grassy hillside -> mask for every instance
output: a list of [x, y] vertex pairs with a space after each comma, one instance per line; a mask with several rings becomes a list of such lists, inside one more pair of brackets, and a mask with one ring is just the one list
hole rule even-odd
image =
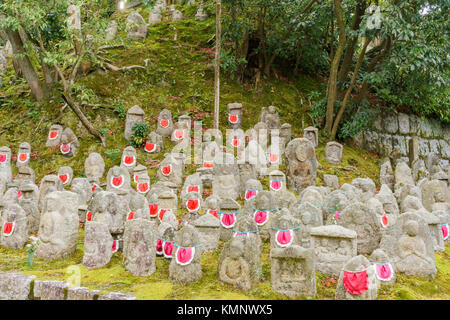
[[[94, 125], [106, 135], [107, 147], [103, 148], [99, 142], [89, 135], [69, 108], [62, 108], [64, 104], [59, 98], [40, 105], [31, 101], [26, 84], [15, 77], [11, 65], [3, 79], [4, 91], [0, 99], [0, 145], [7, 145], [16, 153], [20, 143], [26, 141], [31, 144], [33, 154], [30, 166], [35, 170], [37, 183], [45, 175], [57, 172], [60, 166], [72, 166], [75, 176], [83, 176], [85, 158], [91, 152], [99, 152], [104, 157], [107, 169], [120, 163], [120, 153], [128, 144], [123, 135], [125, 120], [123, 116], [127, 109], [137, 104], [146, 112], [146, 120], [153, 131], [156, 127], [156, 118], [162, 108], [168, 108], [175, 117], [188, 113], [193, 119], [203, 120], [203, 126], [211, 127], [214, 99], [212, 63], [213, 53], [214, 20], [198, 22], [193, 19], [196, 10], [192, 7], [186, 7], [183, 12], [186, 20], [177, 22], [163, 22], [150, 27], [145, 41], [128, 42], [124, 30], [125, 12], [112, 16], [119, 22], [119, 33], [113, 44], [122, 46], [108, 50], [108, 57], [116, 66], [147, 65], [146, 70], [136, 69], [126, 72], [106, 72], [98, 70], [76, 80], [77, 100], [88, 102], [82, 108]], [[286, 299], [270, 289], [270, 271], [269, 246], [265, 244], [262, 259], [263, 281], [251, 292], [245, 293], [219, 283], [217, 275], [217, 261], [220, 250], [202, 256], [203, 279], [198, 283], [188, 287], [168, 282], [168, 261], [158, 257], [156, 274], [146, 277], [134, 277], [123, 268], [121, 253], [116, 253], [109, 264], [102, 268], [90, 270], [82, 266], [84, 231], [80, 228], [79, 244], [76, 252], [67, 259], [46, 263], [37, 258], [31, 270], [26, 263], [26, 250], [12, 250], [0, 247], [0, 270], [10, 272], [17, 271], [37, 275], [39, 279], [67, 279], [67, 266], [78, 265], [81, 271], [81, 285], [107, 292], [120, 290], [133, 293], [139, 299]], [[221, 89], [221, 128], [226, 129], [226, 104], [239, 101], [244, 104], [243, 129], [247, 129], [257, 123], [261, 108], [275, 104], [283, 121], [291, 123], [294, 137], [301, 137], [304, 128], [311, 124], [306, 96], [308, 92], [319, 87], [321, 80], [304, 75], [297, 78], [280, 80], [274, 79], [262, 81], [259, 88], [236, 82], [223, 75]], [[380, 289], [380, 299], [448, 299], [450, 290], [449, 277], [449, 248], [447, 244], [445, 253], [437, 254], [438, 276], [433, 280], [400, 277], [396, 285]], [[324, 142], [322, 138], [315, 154], [323, 167], [318, 172], [317, 184], [322, 184], [323, 173], [338, 174], [340, 185], [357, 177], [370, 177], [379, 185], [377, 155], [345, 145], [343, 162], [339, 165], [326, 164], [324, 157]], [[76, 156], [70, 159], [64, 158], [57, 149], [45, 148], [49, 128], [55, 122], [72, 128], [79, 138], [81, 145]], [[317, 274], [318, 299], [334, 299], [333, 279]], [[138, 163], [150, 166], [163, 158], [163, 154], [150, 155], [138, 149]], [[149, 170], [152, 183], [156, 180], [154, 168]], [[186, 175], [194, 171], [196, 166], [189, 166]], [[140, 9], [141, 13], [146, 20], [149, 12]], [[165, 141], [167, 151], [171, 142]], [[179, 209], [181, 215], [186, 211]]]

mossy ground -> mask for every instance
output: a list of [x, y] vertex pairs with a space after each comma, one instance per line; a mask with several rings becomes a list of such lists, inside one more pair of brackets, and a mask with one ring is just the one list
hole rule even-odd
[[[26, 141], [31, 144], [33, 154], [30, 166], [35, 170], [37, 183], [46, 175], [56, 173], [60, 166], [72, 166], [75, 176], [84, 176], [84, 162], [89, 152], [98, 152], [104, 157], [107, 169], [120, 163], [121, 151], [130, 143], [124, 139], [124, 121], [114, 109], [122, 104], [126, 110], [136, 104], [146, 112], [146, 121], [153, 131], [156, 127], [156, 118], [163, 107], [171, 110], [174, 118], [186, 113], [196, 120], [203, 120], [203, 127], [212, 127], [214, 92], [212, 65], [215, 27], [213, 18], [200, 22], [194, 21], [195, 7], [183, 7], [185, 20], [177, 22], [164, 21], [149, 27], [146, 41], [127, 41], [124, 25], [127, 11], [113, 16], [119, 24], [119, 34], [112, 44], [124, 46], [119, 48], [107, 49], [109, 58], [116, 66], [147, 65], [146, 69], [135, 69], [125, 72], [106, 72], [99, 70], [77, 80], [75, 98], [79, 101], [88, 101], [82, 108], [94, 126], [106, 134], [106, 149], [88, 133], [69, 107], [63, 108], [63, 102], [59, 97], [41, 105], [31, 101], [27, 87], [23, 80], [16, 78], [11, 65], [3, 78], [4, 89], [0, 96], [0, 145], [8, 145], [15, 155], [20, 143]], [[79, 243], [76, 252], [66, 259], [47, 263], [35, 258], [33, 268], [27, 267], [27, 250], [11, 250], [0, 246], [0, 270], [4, 272], [21, 272], [37, 275], [39, 279], [68, 280], [67, 267], [77, 265], [81, 272], [81, 285], [106, 292], [119, 290], [132, 293], [139, 299], [286, 299], [286, 297], [272, 291], [270, 285], [270, 265], [268, 244], [264, 246], [262, 257], [263, 281], [251, 292], [245, 293], [218, 282], [217, 265], [219, 251], [204, 254], [201, 261], [203, 272], [202, 280], [196, 284], [185, 286], [168, 281], [168, 262], [163, 258], [157, 258], [157, 271], [149, 277], [134, 277], [123, 268], [121, 252], [115, 254], [107, 266], [97, 269], [86, 269], [82, 264], [84, 233], [80, 228]], [[283, 122], [291, 123], [293, 136], [300, 137], [304, 128], [311, 125], [306, 95], [320, 86], [320, 80], [307, 75], [300, 75], [296, 78], [264, 79], [256, 89], [253, 85], [241, 84], [223, 74], [221, 80], [220, 129], [226, 129], [226, 104], [238, 101], [244, 105], [242, 126], [245, 130], [256, 124], [262, 107], [276, 106]], [[394, 286], [381, 289], [379, 299], [449, 299], [449, 248], [447, 244], [445, 253], [436, 255], [439, 272], [437, 278], [432, 281], [415, 278], [400, 277]], [[342, 163], [338, 165], [326, 164], [324, 157], [325, 140], [321, 137], [316, 153], [317, 158], [323, 167], [318, 172], [317, 184], [321, 185], [324, 173], [339, 175], [339, 184], [351, 182], [355, 177], [368, 177], [374, 180], [379, 188], [379, 166], [375, 155], [345, 144]], [[76, 156], [69, 159], [63, 157], [57, 149], [45, 148], [49, 127], [55, 123], [59, 123], [74, 130], [81, 144]], [[164, 152], [157, 155], [150, 155], [138, 148], [138, 162], [148, 166], [151, 179], [155, 182], [156, 161], [162, 160]], [[318, 299], [334, 299], [334, 286], [330, 279], [317, 274]], [[185, 176], [195, 171], [195, 166], [190, 164], [185, 172]], [[148, 18], [148, 10], [139, 9], [144, 18]], [[165, 140], [165, 151], [170, 147], [170, 142]], [[322, 281], [331, 284], [328, 288], [321, 285]], [[268, 183], [266, 178], [263, 183], [267, 189]], [[18, 171], [13, 166], [13, 174]]]

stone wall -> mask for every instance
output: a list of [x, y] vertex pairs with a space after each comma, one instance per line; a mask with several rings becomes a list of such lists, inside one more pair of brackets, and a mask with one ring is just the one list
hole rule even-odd
[[409, 115], [402, 113], [392, 114], [381, 114], [374, 122], [371, 129], [365, 131], [360, 133], [353, 138], [355, 142], [358, 146], [367, 150], [373, 152], [383, 155], [390, 155], [396, 148], [402, 156], [408, 156], [409, 152], [409, 142], [412, 136], [419, 136], [419, 157], [424, 158], [430, 152], [436, 153], [441, 158], [444, 165], [448, 165], [450, 158], [450, 125], [446, 125], [435, 119], [423, 119], [413, 115]]
[[98, 290], [89, 290], [88, 288], [80, 287], [70, 287], [67, 282], [59, 281], [55, 281], [35, 280], [36, 276], [32, 275], [26, 275], [18, 273], [8, 273], [4, 274], [0, 274], [0, 300], [135, 300], [135, 296], [120, 292], [112, 292], [100, 295]]

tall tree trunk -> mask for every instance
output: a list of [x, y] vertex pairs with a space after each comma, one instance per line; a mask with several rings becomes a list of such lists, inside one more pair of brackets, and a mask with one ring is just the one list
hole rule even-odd
[[326, 114], [326, 129], [328, 134], [331, 134], [333, 122], [334, 108], [334, 104], [336, 99], [337, 91], [337, 76], [340, 59], [342, 55], [345, 45], [346, 41], [345, 28], [344, 24], [343, 19], [342, 9], [340, 0], [334, 0], [334, 4], [337, 22], [339, 30], [339, 40], [337, 49], [332, 61], [330, 69], [330, 75], [328, 81], [327, 113]]
[[26, 54], [23, 47], [23, 43], [20, 36], [19, 32], [11, 29], [6, 29], [5, 31], [12, 46], [13, 53], [20, 56], [16, 58], [18, 65], [31, 89], [32, 94], [36, 100], [40, 101], [44, 99], [47, 95], [47, 91], [45, 86], [41, 82], [38, 77], [36, 72], [29, 58]]
[[221, 40], [221, 0], [217, 0], [216, 5], [216, 35], [215, 70], [215, 90], [214, 113], [214, 127], [219, 130], [219, 123], [220, 89], [220, 62]]
[[367, 47], [371, 39], [367, 38], [366, 39], [362, 49], [357, 61], [352, 77], [350, 84], [347, 90], [335, 120], [334, 123], [331, 134], [331, 140], [335, 140], [336, 135], [338, 127], [344, 112], [350, 96], [351, 92], [356, 81], [357, 75], [364, 59]]
[[[358, 39], [358, 37], [352, 37], [351, 40], [347, 44], [343, 60], [338, 76], [338, 83], [342, 84], [346, 79], [351, 66], [353, 60], [353, 56]], [[355, 31], [359, 30], [360, 25], [366, 8], [366, 0], [358, 0], [356, 4], [355, 12], [352, 23], [352, 30]]]

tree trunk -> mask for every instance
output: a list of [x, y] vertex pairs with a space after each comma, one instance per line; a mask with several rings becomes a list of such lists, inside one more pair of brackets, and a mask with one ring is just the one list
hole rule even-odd
[[221, 0], [217, 0], [216, 5], [216, 35], [215, 70], [215, 91], [214, 114], [214, 125], [215, 129], [219, 129], [219, 113], [220, 107], [219, 109], [220, 103], [220, 62], [221, 40]]
[[365, 53], [370, 40], [371, 39], [367, 38], [364, 44], [361, 52], [358, 58], [352, 77], [350, 84], [347, 90], [345, 95], [338, 113], [334, 122], [334, 123], [331, 134], [331, 140], [335, 140], [336, 135], [338, 127], [346, 107], [349, 98], [354, 85], [356, 81], [357, 75], [364, 59]]
[[13, 52], [16, 55], [21, 55], [16, 58], [17, 63], [31, 89], [32, 94], [36, 100], [41, 101], [47, 96], [47, 91], [45, 86], [41, 82], [38, 77], [36, 72], [29, 58], [26, 54], [23, 47], [23, 43], [20, 36], [19, 32], [11, 29], [6, 29], [5, 31], [12, 46]]
[[337, 76], [340, 59], [342, 55], [346, 41], [345, 28], [344, 24], [343, 19], [342, 9], [340, 0], [334, 0], [334, 2], [336, 17], [339, 30], [339, 40], [337, 49], [334, 55], [330, 69], [330, 75], [328, 81], [328, 94], [327, 103], [326, 126], [327, 134], [331, 134], [333, 122], [334, 108], [334, 104], [336, 99], [337, 91]]
[[[348, 42], [345, 52], [343, 60], [338, 76], [338, 83], [342, 84], [347, 78], [348, 73], [350, 69], [353, 59], [354, 50], [357, 43], [358, 37], [352, 37], [351, 41]], [[358, 0], [356, 4], [355, 14], [353, 18], [352, 26], [352, 30], [356, 32], [359, 28], [362, 20], [362, 15], [364, 14], [366, 6], [366, 2], [362, 0]]]
[[89, 120], [86, 117], [79, 107], [73, 100], [70, 95], [66, 91], [65, 93], [61, 95], [68, 105], [74, 112], [88, 131], [91, 134], [98, 138], [102, 143], [103, 147], [106, 147], [106, 142], [105, 137], [101, 135], [99, 131], [93, 127]]

